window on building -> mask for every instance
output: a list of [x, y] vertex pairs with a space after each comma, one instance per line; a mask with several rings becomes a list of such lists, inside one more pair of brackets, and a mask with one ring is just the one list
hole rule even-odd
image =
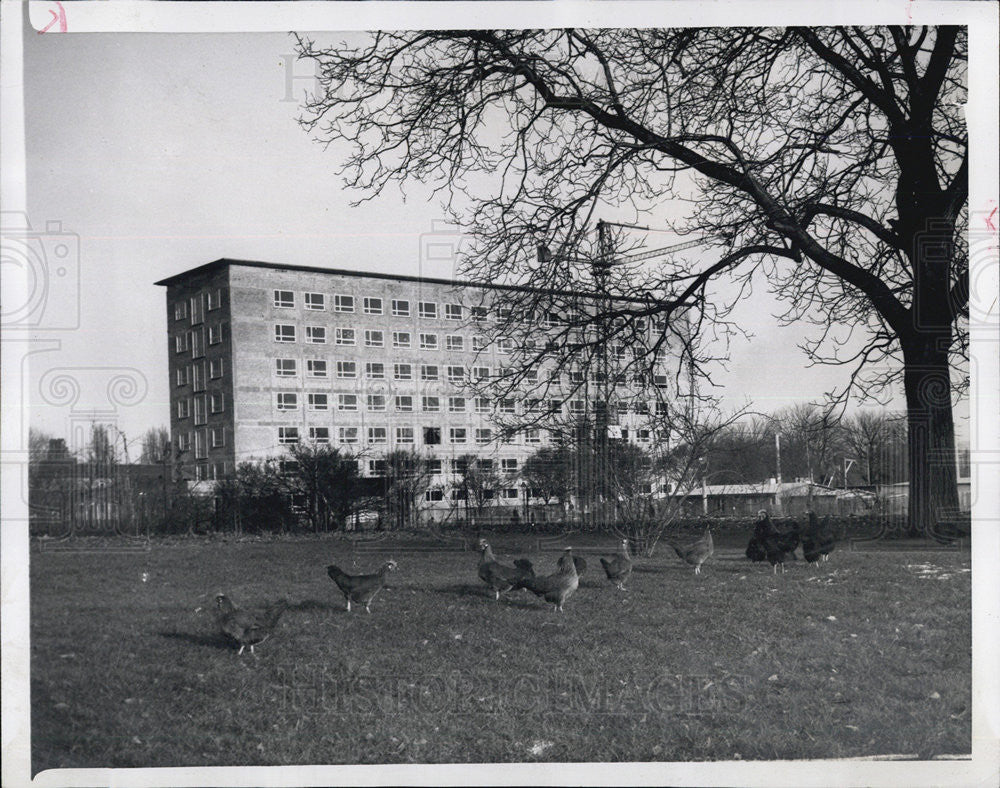
[[425, 426], [423, 429], [423, 443], [426, 445], [441, 445], [441, 428], [434, 426]]
[[464, 381], [465, 377], [465, 370], [463, 366], [447, 366], [447, 375], [449, 382], [456, 383], [460, 383]]
[[178, 451], [185, 452], [190, 450], [191, 442], [191, 437], [189, 432], [178, 433], [177, 440]]
[[311, 359], [307, 361], [307, 376], [315, 378], [326, 378], [328, 375], [328, 368], [326, 360], [316, 359]]
[[[196, 459], [203, 459], [207, 458], [207, 436], [205, 430], [195, 430], [193, 434], [194, 436], [194, 455]], [[207, 474], [203, 475], [199, 473], [199, 479], [203, 479], [207, 478]], [[207, 470], [207, 465], [198, 465], [200, 471], [203, 468]]]
[[392, 315], [399, 317], [406, 317], [410, 316], [410, 302], [407, 300], [402, 300], [392, 299]]
[[438, 311], [437, 304], [432, 302], [418, 302], [418, 314], [420, 318], [435, 319], [438, 317]]
[[518, 468], [518, 460], [515, 458], [504, 458], [500, 460], [502, 473], [512, 474], [517, 472]]
[[357, 362], [353, 361], [337, 361], [337, 377], [344, 379], [356, 378], [357, 374]]
[[294, 325], [286, 324], [276, 324], [274, 327], [274, 337], [276, 342], [296, 342], [296, 329]]
[[451, 427], [449, 430], [449, 435], [450, 443], [455, 444], [463, 444], [467, 442], [467, 438], [468, 430], [463, 427]]
[[446, 335], [446, 350], [456, 352], [464, 351], [464, 337], [461, 335]]
[[472, 368], [472, 377], [475, 382], [483, 382], [488, 381], [491, 375], [491, 369], [487, 366], [476, 366]]
[[368, 379], [385, 379], [385, 364], [382, 362], [366, 362], [365, 374]]
[[183, 366], [176, 369], [176, 386], [183, 386], [188, 384], [190, 374], [188, 366]]
[[204, 391], [206, 386], [205, 371], [204, 361], [196, 361], [190, 366], [191, 374], [191, 378], [193, 391], [197, 392]]
[[189, 332], [186, 331], [175, 336], [175, 352], [179, 353], [188, 351], [190, 348]]
[[664, 416], [668, 415], [668, 403], [660, 401], [656, 403], [656, 416]]
[[481, 445], [488, 444], [492, 441], [493, 437], [491, 428], [476, 428], [476, 443]]
[[180, 301], [174, 304], [174, 319], [179, 320], [186, 319], [188, 315], [188, 307], [186, 301]]
[[321, 293], [316, 293], [306, 292], [304, 295], [304, 305], [307, 310], [324, 311], [326, 307], [325, 304], [325, 294]]
[[472, 336], [472, 350], [475, 352], [479, 352], [484, 351], [487, 347], [487, 342], [485, 337], [477, 335]]
[[210, 394], [210, 408], [212, 413], [220, 413], [224, 411], [224, 396], [222, 392], [217, 391]]
[[448, 400], [449, 412], [454, 413], [462, 413], [466, 412], [466, 397], [449, 397]]
[[338, 411], [358, 411], [358, 397], [354, 394], [338, 394], [338, 403], [337, 407]]
[[463, 306], [456, 304], [445, 304], [445, 318], [451, 320], [463, 320]]
[[472, 319], [479, 322], [485, 321], [488, 317], [488, 312], [486, 307], [482, 306], [474, 306], [470, 308]]
[[386, 396], [382, 394], [369, 394], [367, 397], [367, 410], [377, 412], [386, 410]]
[[439, 459], [428, 459], [427, 462], [427, 468], [429, 473], [433, 475], [442, 475], [442, 461]]
[[517, 488], [504, 488], [501, 492], [502, 498], [508, 500], [518, 500], [519, 494]]
[[378, 427], [367, 427], [367, 443], [370, 445], [387, 444], [387, 428], [383, 426]]
[[414, 427], [395, 427], [395, 440], [397, 444], [414, 444]]
[[193, 418], [195, 427], [203, 425], [207, 422], [207, 403], [204, 395], [198, 395], [193, 398], [194, 411]]
[[298, 404], [297, 393], [291, 392], [279, 392], [276, 394], [277, 410], [282, 411], [290, 411], [298, 409]]
[[379, 297], [365, 297], [363, 301], [364, 314], [377, 315], [383, 315], [383, 299]]
[[306, 342], [313, 344], [325, 344], [327, 340], [326, 327], [322, 326], [306, 326]]
[[208, 344], [213, 345], [221, 343], [223, 334], [222, 324], [209, 325], [208, 332]]
[[224, 359], [212, 359], [209, 364], [210, 379], [218, 379], [223, 377], [224, 371]]
[[334, 296], [334, 311], [344, 313], [353, 313], [355, 310], [355, 305], [354, 296], [350, 295], [342, 295], [338, 294]]
[[437, 365], [420, 365], [421, 380], [426, 381], [437, 381], [439, 378], [439, 370]]
[[531, 413], [536, 413], [541, 411], [542, 400], [538, 398], [531, 398], [526, 401], [526, 412]]
[[437, 335], [432, 333], [420, 333], [420, 350], [436, 350], [439, 348]]
[[426, 502], [439, 502], [443, 500], [443, 490], [439, 488], [432, 488], [425, 491], [424, 496]]
[[298, 443], [299, 439], [299, 431], [297, 427], [286, 427], [278, 427], [278, 443], [283, 445], [294, 444]]
[[497, 307], [497, 318], [498, 322], [503, 321], [509, 321], [512, 316], [512, 309], [509, 307]]
[[394, 363], [394, 380], [412, 380], [413, 376], [412, 365], [407, 363]]
[[579, 414], [583, 414], [585, 411], [585, 404], [584, 400], [578, 399], [574, 399], [569, 402], [569, 409], [570, 413], [575, 415]]
[[211, 440], [211, 448], [221, 448], [225, 446], [225, 429], [221, 427], [211, 428], [210, 436]]
[[387, 464], [385, 459], [374, 459], [368, 461], [368, 471], [371, 476], [385, 476], [387, 469]]
[[481, 397], [476, 397], [474, 400], [474, 409], [476, 413], [489, 413], [491, 408], [491, 402], [489, 398]]
[[651, 442], [651, 430], [647, 429], [636, 429], [636, 440], [641, 443], [647, 443]]
[[328, 394], [324, 393], [308, 393], [308, 406], [310, 410], [319, 411], [326, 411], [329, 407]]
[[191, 332], [191, 344], [192, 358], [202, 358], [205, 354], [205, 338], [204, 327], [199, 327]]
[[335, 344], [343, 346], [354, 346], [356, 343], [356, 331], [352, 328], [335, 328]]
[[525, 443], [530, 444], [537, 444], [541, 443], [541, 431], [537, 428], [530, 428], [525, 431]]
[[187, 398], [182, 398], [177, 401], [177, 419], [185, 419], [189, 417], [190, 413], [190, 400]]
[[359, 427], [338, 427], [338, 442], [342, 444], [357, 444], [359, 441], [359, 435], [358, 437]]
[[413, 395], [397, 395], [395, 398], [395, 409], [399, 412], [413, 412]]
[[202, 323], [204, 319], [204, 294], [200, 293], [189, 300], [190, 310], [190, 324], [194, 325]]
[[401, 331], [397, 332], [393, 332], [393, 348], [411, 348], [411, 337], [410, 332], [404, 332]]
[[284, 290], [274, 290], [274, 297], [273, 301], [274, 307], [281, 308], [294, 308], [294, 294], [292, 291]]
[[570, 371], [569, 376], [570, 382], [573, 384], [581, 384], [585, 382], [585, 376], [583, 372], [579, 370], [573, 370], [575, 371]]
[[329, 427], [323, 427], [309, 427], [309, 437], [310, 441], [316, 444], [330, 444], [330, 436]]
[[440, 412], [440, 398], [436, 396], [422, 396], [422, 410], [425, 412]]
[[502, 398], [499, 402], [499, 407], [498, 409], [500, 413], [511, 414], [515, 413], [515, 401], [511, 398]]
[[365, 331], [365, 347], [384, 347], [384, 332], [381, 330], [373, 330], [369, 329]]
[[649, 413], [649, 403], [644, 400], [636, 400], [633, 404], [633, 408], [635, 413], [645, 415]]

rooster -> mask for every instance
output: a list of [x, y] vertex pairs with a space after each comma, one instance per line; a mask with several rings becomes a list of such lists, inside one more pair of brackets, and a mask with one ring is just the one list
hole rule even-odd
[[766, 560], [771, 564], [775, 575], [780, 564], [783, 573], [785, 573], [784, 562], [790, 558], [794, 558], [794, 549], [798, 545], [799, 537], [796, 529], [783, 534], [778, 530], [770, 519], [766, 510], [759, 510], [754, 534], [747, 549], [747, 556], [753, 560]]
[[534, 573], [531, 562], [526, 559], [519, 559], [515, 561], [513, 567], [506, 566], [498, 562], [489, 543], [484, 540], [480, 540], [481, 557], [478, 566], [478, 576], [495, 592], [495, 598], [498, 602], [502, 592], [524, 588], [525, 579], [532, 577]]
[[625, 590], [624, 584], [632, 572], [632, 562], [629, 555], [628, 542], [628, 538], [623, 538], [620, 546], [621, 548], [619, 553], [610, 559], [602, 557], [600, 560], [608, 579], [615, 583], [618, 590]]
[[525, 579], [523, 586], [546, 601], [553, 604], [559, 612], [563, 612], [563, 604], [577, 589], [579, 585], [579, 578], [573, 558], [571, 548], [567, 547], [558, 563], [558, 569], [554, 574], [542, 577], [535, 575]]
[[803, 556], [808, 563], [815, 563], [821, 559], [824, 561], [828, 560], [829, 553], [833, 551], [836, 541], [829, 523], [829, 515], [825, 516], [821, 526], [814, 512], [808, 512], [809, 520], [809, 527], [802, 537]]
[[691, 544], [685, 546], [671, 541], [667, 541], [682, 560], [695, 567], [695, 574], [700, 574], [702, 564], [714, 553], [714, 545], [710, 529], [706, 526], [703, 536]]
[[385, 585], [386, 575], [397, 568], [395, 560], [388, 560], [376, 573], [359, 575], [351, 575], [344, 572], [338, 567], [332, 564], [327, 567], [327, 573], [340, 589], [346, 600], [346, 610], [350, 613], [352, 601], [364, 605], [366, 612], [370, 613], [370, 605], [376, 595]]
[[[578, 575], [582, 576], [585, 572], [587, 568], [587, 562], [583, 557], [577, 556], [572, 556], [572, 560], [575, 569]], [[561, 568], [564, 563], [570, 559], [565, 554], [559, 558], [557, 565]]]
[[226, 595], [219, 593], [216, 598], [218, 624], [222, 633], [240, 645], [238, 655], [249, 645], [251, 654], [254, 654], [254, 646], [263, 643], [271, 636], [279, 619], [287, 607], [287, 602], [281, 601], [260, 613], [237, 609]]

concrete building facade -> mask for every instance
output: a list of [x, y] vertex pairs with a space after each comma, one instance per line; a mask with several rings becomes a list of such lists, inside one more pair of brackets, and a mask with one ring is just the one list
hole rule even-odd
[[[491, 404], [470, 387], [471, 376], [494, 372], [509, 358], [501, 345], [484, 346], [479, 330], [511, 287], [413, 277], [222, 259], [156, 282], [166, 288], [172, 438], [189, 478], [206, 482], [230, 474], [239, 462], [282, 455], [288, 446], [298, 442], [329, 444], [357, 455], [362, 475], [379, 475], [379, 458], [396, 449], [414, 449], [430, 458], [437, 483], [428, 494], [428, 502], [445, 501], [457, 458], [470, 454], [490, 459], [510, 484], [497, 491], [497, 498], [518, 501], [517, 474], [525, 459], [550, 440], [543, 428], [504, 437], [496, 427]], [[655, 440], [648, 423], [652, 402], [621, 411], [615, 434], [648, 446]], [[568, 417], [587, 407], [575, 399], [555, 403]], [[521, 412], [524, 402], [509, 406]]]

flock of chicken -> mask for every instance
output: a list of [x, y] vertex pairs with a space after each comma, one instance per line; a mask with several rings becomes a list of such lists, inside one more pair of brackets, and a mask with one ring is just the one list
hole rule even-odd
[[[493, 592], [498, 602], [502, 593], [522, 589], [527, 590], [551, 604], [561, 613], [564, 604], [579, 586], [579, 578], [588, 568], [585, 559], [573, 555], [571, 547], [565, 548], [557, 563], [556, 572], [546, 575], [537, 575], [530, 560], [521, 557], [508, 566], [499, 562], [487, 541], [480, 539], [478, 576]], [[760, 510], [753, 534], [746, 549], [746, 557], [752, 561], [769, 561], [776, 575], [779, 565], [784, 574], [784, 562], [794, 558], [796, 549], [801, 546], [804, 559], [810, 563], [826, 560], [835, 547], [836, 539], [827, 516], [821, 524], [813, 512], [809, 512], [809, 526], [803, 531], [795, 520], [782, 532], [771, 521], [766, 511]], [[270, 637], [288, 603], [280, 602], [260, 612], [237, 609], [224, 594], [216, 596], [218, 625], [222, 633], [239, 645], [240, 655], [248, 645], [251, 651]], [[363, 605], [369, 614], [372, 601], [385, 585], [388, 574], [397, 568], [396, 562], [390, 559], [374, 574], [350, 575], [335, 565], [327, 566], [327, 573], [345, 597], [347, 612], [353, 603]], [[710, 528], [702, 536], [690, 544], [668, 542], [679, 557], [699, 574], [704, 563], [715, 552]], [[599, 558], [607, 578], [623, 591], [633, 569], [628, 538], [621, 540], [619, 552], [613, 556]]]

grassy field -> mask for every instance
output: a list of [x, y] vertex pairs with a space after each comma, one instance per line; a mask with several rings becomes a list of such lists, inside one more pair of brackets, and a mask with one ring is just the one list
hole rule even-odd
[[[661, 549], [653, 559], [638, 559], [627, 592], [619, 592], [604, 578], [596, 556], [613, 552], [612, 538], [572, 542], [591, 565], [562, 615], [523, 590], [496, 604], [476, 576], [477, 553], [396, 540], [379, 543], [359, 555], [343, 540], [158, 544], [143, 552], [33, 551], [31, 569], [33, 770], [57, 767], [528, 761], [643, 761], [818, 758], [903, 753], [925, 756], [970, 752], [970, 559], [967, 551], [839, 550], [819, 568], [793, 563], [784, 576], [743, 560], [741, 545], [721, 545], [700, 576]], [[260, 606], [284, 596], [291, 604], [272, 640], [241, 656], [217, 633], [211, 613], [213, 596], [224, 590], [238, 606]], [[359, 569], [369, 570], [391, 555], [400, 565], [369, 614], [343, 611], [343, 599], [324, 571], [332, 561], [351, 571], [353, 554]], [[497, 537], [493, 546], [502, 561], [526, 554], [543, 570], [554, 566], [557, 555], [525, 537]]]

